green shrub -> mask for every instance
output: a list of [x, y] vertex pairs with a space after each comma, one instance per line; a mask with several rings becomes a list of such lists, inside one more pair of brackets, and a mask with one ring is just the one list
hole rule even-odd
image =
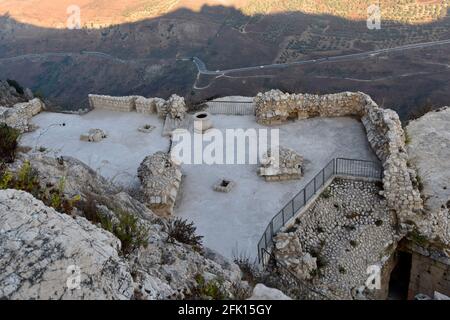
[[339, 273], [344, 274], [348, 273], [347, 272], [345, 268], [341, 266], [339, 266]]
[[375, 222], [375, 225], [378, 226], [378, 227], [383, 225], [383, 220], [379, 219], [378, 218]]
[[31, 194], [36, 198], [42, 201], [45, 205], [49, 206], [62, 213], [71, 214], [75, 203], [80, 200], [80, 196], [76, 196], [70, 199], [65, 196], [64, 191], [65, 180], [63, 177], [56, 187], [49, 185], [43, 188], [40, 184], [39, 177], [37, 171], [32, 168], [31, 164], [27, 161], [25, 161], [17, 172], [15, 173], [8, 171], [4, 171], [0, 176], [0, 189], [13, 189], [25, 191]]
[[196, 285], [192, 290], [192, 299], [202, 299], [225, 300], [230, 298], [229, 295], [224, 288], [223, 279], [219, 278], [207, 282], [201, 274], [197, 274], [195, 277]]
[[171, 219], [168, 226], [168, 241], [171, 242], [177, 241], [183, 243], [193, 246], [194, 249], [201, 252], [202, 250], [202, 240], [203, 236], [198, 236], [196, 233], [196, 228], [193, 222], [188, 223], [187, 221], [180, 218]]
[[419, 232], [417, 229], [415, 229], [410, 233], [409, 237], [413, 242], [420, 246], [426, 246], [428, 241], [427, 242], [427, 238], [421, 234]]
[[327, 199], [331, 197], [331, 190], [328, 188], [324, 190], [321, 195], [322, 198]]
[[120, 240], [122, 245], [121, 250], [122, 254], [126, 256], [132, 253], [136, 250], [141, 247], [146, 247], [148, 243], [148, 236], [149, 230], [144, 226], [139, 224], [139, 219], [132, 214], [128, 212], [120, 210], [116, 212], [117, 222], [112, 221], [111, 219], [105, 218], [100, 218], [102, 227], [112, 233]]
[[5, 124], [0, 124], [0, 162], [10, 163], [14, 161], [19, 142], [20, 132], [16, 129], [10, 127]]

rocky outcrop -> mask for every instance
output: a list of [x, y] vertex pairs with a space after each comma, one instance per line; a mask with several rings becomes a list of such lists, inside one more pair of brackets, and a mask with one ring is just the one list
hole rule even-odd
[[32, 117], [44, 110], [45, 106], [43, 102], [36, 98], [27, 102], [25, 102], [16, 104], [12, 107], [0, 107], [0, 123], [4, 123], [13, 128], [18, 129], [21, 133], [26, 132], [34, 129], [30, 121]]
[[[104, 216], [115, 217], [118, 212], [127, 212], [138, 219], [138, 223], [148, 230], [147, 244], [125, 257], [120, 254], [120, 241], [110, 233], [84, 219], [84, 210], [77, 210], [72, 217], [55, 211], [26, 193], [14, 190], [0, 191], [0, 271], [0, 298], [50, 299], [169, 299], [191, 297], [198, 284], [196, 280], [200, 276], [205, 279], [219, 279], [227, 293], [232, 297], [232, 287], [237, 284], [246, 286], [241, 280], [241, 272], [238, 266], [205, 247], [203, 255], [188, 245], [173, 239], [169, 241], [167, 221], [158, 217], [142, 203], [133, 198], [127, 193], [119, 190], [80, 161], [68, 157], [56, 159], [40, 156], [23, 156], [8, 169], [15, 170], [27, 159], [39, 177], [39, 182], [44, 186], [55, 184], [64, 179], [64, 194], [70, 197], [78, 194], [79, 202], [92, 201], [95, 210]], [[78, 270], [81, 274], [81, 288], [74, 291], [67, 288], [67, 279], [76, 286]]]
[[11, 107], [16, 104], [28, 101], [34, 98], [34, 97], [30, 89], [26, 88], [21, 88], [19, 84], [17, 89], [13, 86], [8, 83], [8, 81], [0, 80], [0, 106]]
[[446, 107], [429, 113], [418, 119], [410, 122], [406, 128], [408, 145], [407, 146], [410, 164], [417, 169], [417, 180], [419, 181], [421, 190], [424, 200], [424, 208], [425, 216], [421, 224], [418, 225], [419, 232], [426, 237], [429, 243], [443, 249], [443, 253], [450, 257], [450, 146], [450, 108]]
[[286, 295], [281, 291], [277, 289], [266, 287], [265, 285], [261, 284], [257, 284], [254, 288], [252, 295], [248, 300], [292, 300], [291, 298]]
[[109, 233], [96, 227], [83, 218], [74, 219], [67, 215], [61, 214], [50, 208], [26, 193], [14, 190], [0, 191], [0, 245], [2, 254], [0, 258], [0, 298], [13, 299], [130, 299], [134, 293], [133, 282], [128, 264], [118, 254], [117, 250], [121, 242]]
[[172, 161], [170, 154], [162, 152], [158, 152], [145, 158], [138, 169], [138, 176], [141, 181], [145, 202], [149, 207], [157, 213], [163, 216], [168, 216], [172, 215], [174, 206], [181, 180], [182, 175], [180, 166]]
[[324, 117], [355, 116], [359, 117], [365, 127], [368, 139], [373, 149], [381, 161], [384, 169], [384, 176], [383, 180], [384, 188], [383, 194], [386, 198], [389, 208], [395, 211], [404, 232], [410, 231], [412, 225], [426, 224], [424, 217], [420, 214], [423, 204], [417, 185], [415, 171], [408, 167], [408, 155], [406, 149], [404, 132], [397, 114], [392, 110], [380, 108], [368, 95], [360, 92], [353, 93], [348, 92], [326, 95], [296, 94], [287, 94], [275, 89], [265, 93], [259, 93], [254, 100], [256, 107], [256, 118], [259, 123], [269, 125], [283, 123], [290, 119], [303, 119], [313, 117]]

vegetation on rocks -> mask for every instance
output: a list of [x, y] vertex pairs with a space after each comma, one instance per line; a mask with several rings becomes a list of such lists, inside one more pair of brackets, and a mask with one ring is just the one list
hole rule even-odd
[[203, 236], [196, 235], [196, 228], [193, 222], [189, 222], [180, 218], [171, 219], [168, 226], [168, 241], [171, 242], [178, 241], [185, 244], [190, 245], [196, 250], [201, 252], [203, 247], [202, 242]]
[[226, 290], [224, 286], [224, 280], [219, 278], [207, 281], [201, 274], [195, 276], [196, 285], [191, 291], [191, 299], [211, 300], [225, 300], [230, 298], [229, 294]]
[[139, 219], [131, 213], [118, 209], [110, 211], [114, 211], [114, 217], [110, 217], [100, 214], [97, 205], [104, 205], [107, 207], [105, 200], [100, 197], [87, 193], [86, 199], [76, 204], [77, 208], [82, 212], [84, 217], [92, 223], [98, 225], [115, 235], [121, 242], [121, 253], [126, 256], [136, 251], [138, 248], [147, 246], [149, 230], [143, 225], [139, 223]]
[[65, 179], [61, 178], [57, 186], [48, 184], [44, 187], [42, 187], [39, 180], [39, 176], [36, 170], [34, 170], [29, 162], [25, 161], [17, 172], [12, 172], [8, 170], [3, 170], [0, 174], [0, 189], [13, 189], [25, 191], [31, 194], [36, 198], [44, 202], [45, 205], [49, 206], [62, 213], [71, 214], [74, 208], [75, 202], [79, 201], [79, 195], [72, 198], [66, 197], [64, 193], [65, 183]]
[[114, 234], [121, 242], [121, 253], [126, 256], [134, 252], [141, 247], [147, 247], [149, 230], [143, 225], [139, 224], [139, 219], [132, 214], [128, 212], [124, 211], [117, 211], [116, 214], [117, 221], [107, 218], [102, 218], [101, 224], [104, 229]]
[[12, 128], [5, 124], [0, 124], [0, 163], [4, 162], [9, 163], [14, 161], [19, 142], [20, 134], [19, 130]]

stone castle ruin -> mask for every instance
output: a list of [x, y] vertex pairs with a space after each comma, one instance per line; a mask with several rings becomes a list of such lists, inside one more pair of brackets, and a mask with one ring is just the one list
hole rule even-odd
[[[400, 255], [410, 255], [409, 262], [411, 270], [409, 293], [410, 298], [421, 291], [433, 296], [432, 288], [441, 290], [449, 295], [450, 290], [450, 283], [444, 274], [450, 272], [450, 261], [448, 257], [448, 249], [450, 234], [448, 228], [436, 228], [437, 225], [443, 226], [448, 225], [449, 215], [426, 212], [420, 190], [420, 182], [415, 169], [411, 165], [407, 151], [405, 135], [397, 113], [391, 110], [380, 108], [368, 95], [359, 92], [355, 93], [348, 92], [336, 94], [323, 95], [299, 94], [287, 94], [275, 89], [265, 93], [259, 93], [255, 98], [256, 119], [258, 123], [265, 125], [279, 125], [294, 120], [321, 117], [354, 116], [360, 119], [365, 128], [369, 143], [381, 162], [384, 170], [383, 175], [383, 190], [379, 192], [385, 199], [387, 208], [394, 214], [394, 218], [400, 229], [397, 238], [390, 247], [391, 253], [394, 247], [399, 244]], [[286, 252], [294, 252], [298, 246], [289, 243], [290, 236], [280, 234], [277, 242], [276, 255], [281, 259], [286, 258], [287, 265], [292, 266], [293, 262], [298, 263], [299, 273], [309, 270], [300, 257], [296, 260], [287, 257]], [[393, 269], [393, 258], [397, 255], [392, 255], [379, 263], [383, 267], [383, 287], [387, 288], [390, 273]], [[435, 276], [421, 280], [421, 273], [434, 270]], [[397, 242], [405, 235], [412, 241], [406, 242]], [[360, 292], [365, 287], [356, 290]], [[284, 248], [295, 248], [288, 250]], [[416, 244], [420, 241], [421, 245]]]
[[[365, 129], [368, 142], [380, 161], [383, 169], [383, 176], [381, 186], [373, 181], [333, 181], [330, 185], [331, 193], [324, 192], [310, 207], [295, 213], [295, 230], [286, 224], [275, 237], [274, 255], [302, 280], [309, 281], [320, 273], [321, 258], [310, 251], [313, 246], [322, 243], [328, 234], [334, 242], [349, 241], [341, 247], [333, 243], [333, 249], [354, 249], [360, 274], [353, 280], [342, 271], [352, 265], [336, 266], [335, 271], [340, 275], [338, 279], [348, 279], [348, 283], [358, 282], [366, 276], [362, 257], [370, 256], [383, 270], [383, 290], [379, 296], [385, 298], [391, 272], [395, 265], [397, 252], [407, 253], [413, 256], [410, 267], [412, 288], [411, 295], [437, 288], [445, 294], [450, 293], [450, 283], [446, 275], [450, 270], [449, 250], [450, 238], [449, 230], [439, 226], [448, 226], [448, 203], [439, 203], [438, 214], [430, 213], [424, 202], [425, 198], [421, 192], [421, 181], [408, 153], [406, 137], [397, 113], [380, 107], [366, 94], [359, 92], [348, 92], [326, 95], [288, 94], [275, 89], [265, 93], [260, 93], [254, 98], [252, 106], [257, 124], [269, 126], [279, 126], [292, 121], [320, 117], [358, 117]], [[176, 129], [188, 127], [194, 120], [204, 123], [201, 132], [212, 127], [212, 116], [206, 110], [191, 116], [188, 112], [184, 98], [174, 95], [166, 100], [159, 98], [147, 98], [139, 96], [117, 97], [98, 95], [89, 95], [90, 108], [124, 112], [135, 112], [165, 119], [162, 135], [171, 136]], [[160, 151], [145, 157], [138, 168], [138, 172], [144, 204], [159, 216], [168, 217], [173, 215], [183, 173], [180, 164], [174, 162], [169, 153]], [[280, 159], [274, 159], [269, 152], [261, 162], [258, 174], [267, 181], [279, 181], [301, 179], [304, 174], [304, 157], [289, 148], [280, 147]], [[30, 119], [46, 107], [38, 98], [17, 104], [10, 108], [0, 107], [0, 122], [25, 132], [32, 129]], [[360, 296], [365, 286], [350, 288], [340, 285], [341, 294], [332, 288], [338, 286], [337, 280], [328, 274], [323, 277], [331, 284], [325, 289], [336, 294], [336, 299]], [[221, 197], [229, 197], [236, 193], [233, 187], [241, 187], [240, 181], [224, 178], [213, 185], [214, 190], [225, 194], [216, 194]], [[351, 228], [369, 233], [370, 240], [363, 244], [364, 234], [354, 239], [344, 239], [335, 233], [335, 226], [342, 228]], [[107, 135], [102, 132], [93, 130], [82, 137], [87, 141], [99, 141]], [[361, 196], [356, 200], [341, 191], [345, 188]], [[135, 129], [150, 133], [155, 127], [149, 124]], [[428, 270], [434, 270], [436, 277], [419, 277]], [[334, 255], [338, 252], [324, 249], [325, 254]], [[347, 224], [347, 220], [355, 222], [353, 227]]]
[[394, 111], [381, 108], [367, 95], [363, 93], [345, 93], [325, 95], [295, 94], [286, 94], [278, 90], [273, 90], [263, 94], [259, 93], [255, 98], [257, 123], [268, 125], [281, 124], [291, 119], [306, 119], [312, 117], [358, 116], [365, 127], [369, 142], [378, 157], [381, 161], [384, 169], [383, 183], [384, 187], [384, 195], [388, 202], [389, 207], [395, 210], [403, 226], [408, 229], [412, 222], [425, 233], [427, 233], [427, 227], [419, 213], [424, 208], [417, 185], [414, 170], [408, 167], [408, 156], [406, 152], [405, 137], [399, 117]]

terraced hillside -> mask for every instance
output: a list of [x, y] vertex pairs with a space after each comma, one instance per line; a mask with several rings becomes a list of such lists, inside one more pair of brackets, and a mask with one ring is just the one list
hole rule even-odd
[[406, 119], [436, 105], [446, 104], [450, 98], [449, 87], [450, 45], [445, 45], [375, 56], [355, 61], [338, 61], [273, 70], [261, 70], [217, 77], [198, 75], [196, 67], [189, 59], [195, 56], [200, 58], [210, 70], [220, 70], [324, 58], [420, 43], [450, 39], [449, 0], [379, 0], [382, 18], [380, 30], [368, 30], [366, 22], [368, 9], [373, 0], [338, 1], [334, 0], [228, 0], [151, 0], [78, 0], [82, 30], [70, 30], [66, 28], [68, 6], [74, 3], [70, 0], [7, 0], [0, 3], [0, 74], [16, 80], [51, 99], [54, 104], [66, 109], [77, 109], [86, 105], [87, 94], [91, 92], [122, 95], [135, 94], [166, 97], [171, 92], [176, 92], [195, 102], [215, 95], [253, 95], [260, 91], [276, 87], [287, 91], [318, 92], [334, 92], [346, 90], [360, 90], [369, 93], [386, 107], [395, 108]]

